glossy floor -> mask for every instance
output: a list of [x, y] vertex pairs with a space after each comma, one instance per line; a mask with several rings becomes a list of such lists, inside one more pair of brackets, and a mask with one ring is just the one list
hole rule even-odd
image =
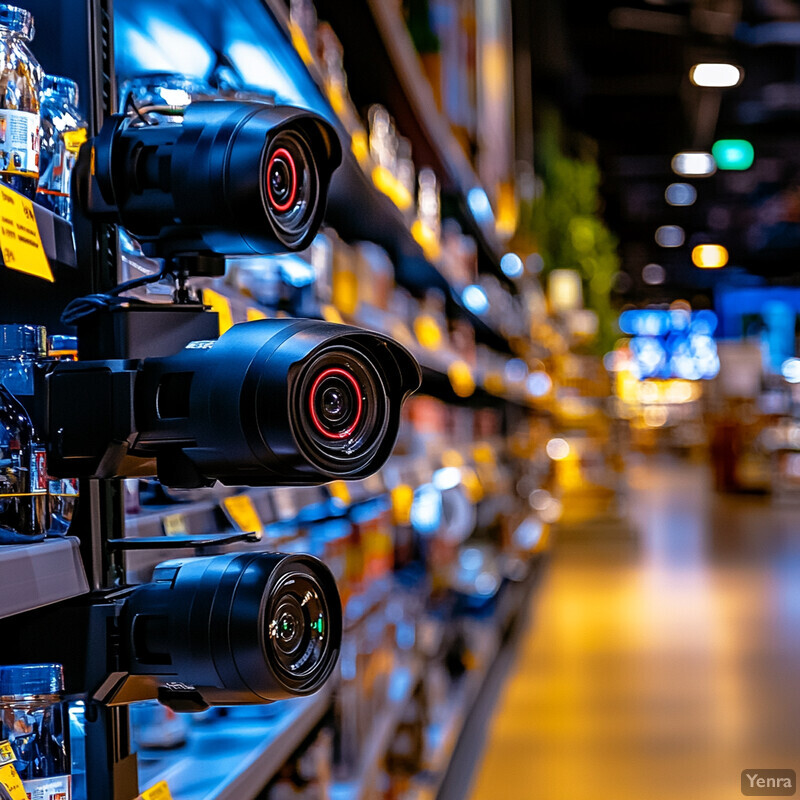
[[534, 601], [532, 621], [488, 732], [485, 754], [474, 781], [472, 800], [730, 800], [741, 797], [741, 770], [753, 768], [791, 768], [800, 772], [800, 506], [775, 508], [766, 497], [715, 495], [704, 466], [648, 459], [629, 470], [624, 505], [628, 522], [595, 525], [569, 535], [555, 550], [547, 575]]

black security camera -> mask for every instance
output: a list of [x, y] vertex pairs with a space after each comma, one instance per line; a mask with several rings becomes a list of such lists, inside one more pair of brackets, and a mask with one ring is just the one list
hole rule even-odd
[[167, 561], [157, 566], [151, 582], [135, 588], [125, 601], [120, 618], [124, 665], [131, 675], [150, 675], [160, 683], [159, 699], [178, 710], [200, 710], [208, 705], [258, 703], [313, 693], [321, 687], [336, 665], [342, 636], [342, 609], [333, 576], [324, 564], [311, 556], [270, 553], [236, 553], [218, 556]]
[[342, 159], [341, 145], [333, 127], [317, 114], [296, 108], [252, 102], [219, 100], [195, 102], [186, 107], [181, 125], [148, 124], [145, 117], [117, 114], [108, 118], [97, 136], [83, 146], [76, 167], [76, 193], [83, 212], [92, 218], [122, 225], [141, 242], [148, 255], [169, 257], [177, 254], [208, 253], [231, 255], [267, 254], [307, 248], [322, 222], [331, 175]]
[[421, 383], [420, 368], [408, 351], [386, 336], [352, 327], [305, 319], [273, 319], [237, 324], [216, 340], [189, 341], [176, 355], [138, 360], [84, 361], [58, 364], [47, 377], [45, 436], [48, 448], [48, 468], [53, 475], [108, 477], [145, 474], [142, 459], [156, 459], [158, 478], [167, 486], [191, 488], [219, 481], [231, 485], [311, 485], [333, 480], [365, 478], [381, 467], [390, 454], [398, 433], [402, 403]]

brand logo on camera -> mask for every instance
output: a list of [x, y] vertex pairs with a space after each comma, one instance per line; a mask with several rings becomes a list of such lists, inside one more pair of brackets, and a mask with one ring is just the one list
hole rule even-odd
[[794, 796], [796, 789], [796, 774], [794, 770], [788, 769], [746, 769], [741, 772], [741, 791], [743, 795], [760, 797], [775, 796]]

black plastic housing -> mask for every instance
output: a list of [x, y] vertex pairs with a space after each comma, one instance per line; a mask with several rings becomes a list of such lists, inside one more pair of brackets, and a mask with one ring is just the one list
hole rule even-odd
[[[83, 146], [76, 166], [75, 185], [80, 206], [89, 217], [122, 225], [141, 241], [146, 251], [159, 256], [209, 252], [230, 255], [264, 254], [304, 249], [310, 244], [323, 219], [331, 174], [341, 161], [341, 145], [333, 127], [317, 114], [292, 107], [222, 100], [191, 103], [186, 109], [182, 124], [147, 125], [132, 116], [114, 115], [108, 118], [97, 136]], [[281, 216], [270, 201], [267, 185], [271, 154], [283, 136], [307, 156], [308, 202], [297, 214], [291, 229], [281, 226]]]

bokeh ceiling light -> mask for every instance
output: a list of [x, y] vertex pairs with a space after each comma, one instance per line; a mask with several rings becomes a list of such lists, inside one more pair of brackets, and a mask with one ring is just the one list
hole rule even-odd
[[716, 172], [716, 164], [713, 157], [710, 153], [702, 151], [685, 151], [677, 154], [673, 157], [671, 164], [672, 169], [676, 174], [687, 177], [704, 177], [712, 175]]
[[684, 242], [686, 236], [682, 227], [675, 225], [665, 225], [659, 227], [655, 233], [655, 242], [662, 247], [670, 248], [680, 247]]
[[510, 252], [507, 253], [501, 258], [500, 265], [502, 271], [507, 277], [512, 278], [520, 277], [524, 271], [524, 265], [520, 256], [515, 253]]
[[697, 267], [705, 269], [715, 269], [724, 267], [728, 262], [729, 255], [727, 250], [724, 246], [715, 244], [702, 244], [694, 247], [692, 251], [692, 261]]
[[690, 206], [696, 201], [697, 193], [695, 187], [687, 183], [672, 183], [667, 188], [665, 192], [665, 198], [667, 203], [673, 206]]
[[720, 170], [746, 170], [752, 166], [754, 159], [754, 147], [749, 141], [742, 139], [722, 139], [715, 142], [712, 148], [712, 153], [717, 165]]
[[743, 78], [743, 69], [728, 63], [700, 63], [693, 66], [690, 71], [690, 80], [696, 85], [701, 87], [726, 88], [737, 86]]
[[659, 285], [663, 283], [666, 277], [666, 271], [661, 265], [654, 263], [649, 263], [642, 270], [642, 280], [649, 285]]

